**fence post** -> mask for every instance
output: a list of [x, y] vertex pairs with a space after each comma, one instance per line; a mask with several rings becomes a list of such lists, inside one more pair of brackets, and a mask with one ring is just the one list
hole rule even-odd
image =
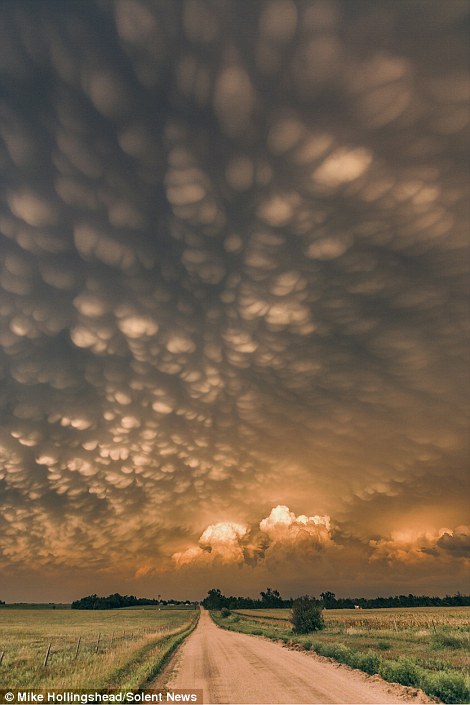
[[78, 656], [79, 651], [81, 642], [81, 637], [79, 637], [77, 643], [75, 654], [74, 658], [76, 659]]
[[101, 633], [99, 633], [96, 645], [96, 653], [98, 653], [100, 643]]
[[51, 647], [51, 643], [49, 643], [47, 651], [45, 657], [43, 665], [43, 667], [46, 667], [48, 662], [48, 660], [50, 653]]

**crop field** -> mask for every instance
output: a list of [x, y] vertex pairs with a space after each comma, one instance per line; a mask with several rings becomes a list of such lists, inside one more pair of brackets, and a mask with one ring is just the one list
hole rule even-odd
[[[349, 609], [333, 610], [323, 610], [323, 617], [328, 629], [341, 631], [348, 630], [352, 633], [357, 629], [367, 631], [383, 630], [406, 631], [412, 629], [429, 629], [434, 633], [438, 628], [453, 629], [459, 630], [470, 627], [470, 607], [417, 607], [415, 608], [364, 609], [358, 610]], [[290, 608], [281, 609], [236, 610], [237, 614], [274, 622], [289, 622]]]
[[387, 680], [421, 688], [430, 695], [437, 696], [444, 702], [470, 702], [470, 607], [427, 608], [416, 608], [361, 610], [324, 610], [325, 629], [304, 635], [294, 635], [289, 620], [290, 609], [237, 610], [224, 619], [218, 613], [214, 614], [215, 622], [227, 628], [290, 642], [373, 674], [378, 673]]
[[84, 611], [76, 610], [26, 610], [5, 608], [0, 611], [0, 679], [3, 687], [72, 688], [138, 687], [156, 675], [159, 667], [166, 657], [189, 632], [196, 623], [199, 612], [195, 610], [167, 610], [149, 609]]
[[151, 605], [139, 605], [124, 607], [120, 608], [120, 610], [127, 610], [125, 611], [134, 610], [149, 610], [158, 611], [175, 610], [179, 611], [190, 610], [195, 610], [194, 604], [186, 605], [188, 604], [182, 604], [180, 605], [165, 605], [161, 606]]

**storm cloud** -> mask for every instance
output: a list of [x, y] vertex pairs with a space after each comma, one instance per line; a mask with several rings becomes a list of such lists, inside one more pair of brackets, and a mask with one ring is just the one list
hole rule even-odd
[[397, 582], [391, 564], [401, 563], [401, 586], [425, 580], [429, 591], [441, 589], [449, 561], [456, 566], [449, 589], [461, 588], [468, 453], [468, 172], [466, 163], [469, 85], [465, 2], [356, 2], [272, 0], [265, 2], [141, 1], [39, 3], [23, 1], [2, 4], [0, 28], [0, 162], [4, 176], [0, 194], [0, 492], [0, 566], [16, 599], [16, 575], [36, 575], [44, 595], [67, 596], [40, 576], [89, 575], [91, 591], [131, 584], [134, 590], [152, 589], [157, 579], [177, 591], [178, 574], [194, 574], [194, 590], [206, 589], [235, 566], [242, 590], [254, 590], [266, 575], [295, 590], [284, 566], [296, 564], [301, 592], [315, 570], [319, 588], [336, 588], [337, 565], [354, 565], [339, 587], [354, 591], [357, 565], [386, 591]]

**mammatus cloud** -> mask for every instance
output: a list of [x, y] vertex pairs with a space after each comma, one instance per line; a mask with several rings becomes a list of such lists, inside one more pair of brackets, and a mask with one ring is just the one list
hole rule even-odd
[[[354, 581], [354, 562], [389, 577], [386, 558], [422, 541], [430, 559], [460, 562], [466, 537], [460, 530], [438, 533], [439, 527], [457, 527], [467, 522], [464, 486], [468, 445], [467, 382], [468, 331], [467, 320], [466, 128], [468, 124], [467, 6], [458, 2], [352, 4], [346, 1], [220, 3], [119, 0], [103, 3], [20, 2], [1, 4], [0, 39], [0, 159], [4, 174], [0, 194], [0, 569], [97, 575], [147, 575], [193, 565], [270, 569], [283, 578], [288, 560], [306, 555], [335, 577], [343, 570]], [[431, 538], [402, 541], [393, 532], [415, 530], [411, 515], [417, 515]], [[294, 515], [284, 507], [314, 507], [319, 516]], [[369, 562], [372, 553], [386, 560]]]

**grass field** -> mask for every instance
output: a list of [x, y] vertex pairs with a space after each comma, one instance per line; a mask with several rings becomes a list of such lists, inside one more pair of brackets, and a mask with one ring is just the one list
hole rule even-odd
[[[92, 611], [39, 609], [35, 610], [5, 609], [0, 610], [0, 653], [5, 652], [0, 667], [0, 681], [4, 688], [34, 687], [39, 688], [95, 688], [114, 687], [137, 688], [155, 676], [164, 660], [196, 624], [199, 612], [194, 610], [149, 610], [139, 608], [131, 610], [102, 610]], [[50, 643], [51, 647], [46, 667], [43, 663]]]
[[138, 605], [120, 608], [122, 610], [155, 610], [159, 611], [172, 610], [182, 611], [187, 610], [195, 610], [194, 604], [188, 605], [182, 604], [180, 605], [160, 605], [162, 606], [154, 605]]
[[227, 628], [294, 643], [371, 674], [378, 673], [387, 680], [417, 687], [447, 703], [470, 703], [470, 607], [416, 608], [361, 610], [327, 610], [323, 612], [326, 629], [305, 635], [293, 635], [289, 619], [290, 609], [256, 610], [236, 610], [230, 617], [222, 618], [219, 613], [213, 613], [214, 621]]
[[45, 610], [57, 610], [70, 610], [71, 608], [70, 603], [11, 603], [7, 604], [0, 604], [0, 610], [16, 609], [27, 610], [36, 610], [40, 609]]

